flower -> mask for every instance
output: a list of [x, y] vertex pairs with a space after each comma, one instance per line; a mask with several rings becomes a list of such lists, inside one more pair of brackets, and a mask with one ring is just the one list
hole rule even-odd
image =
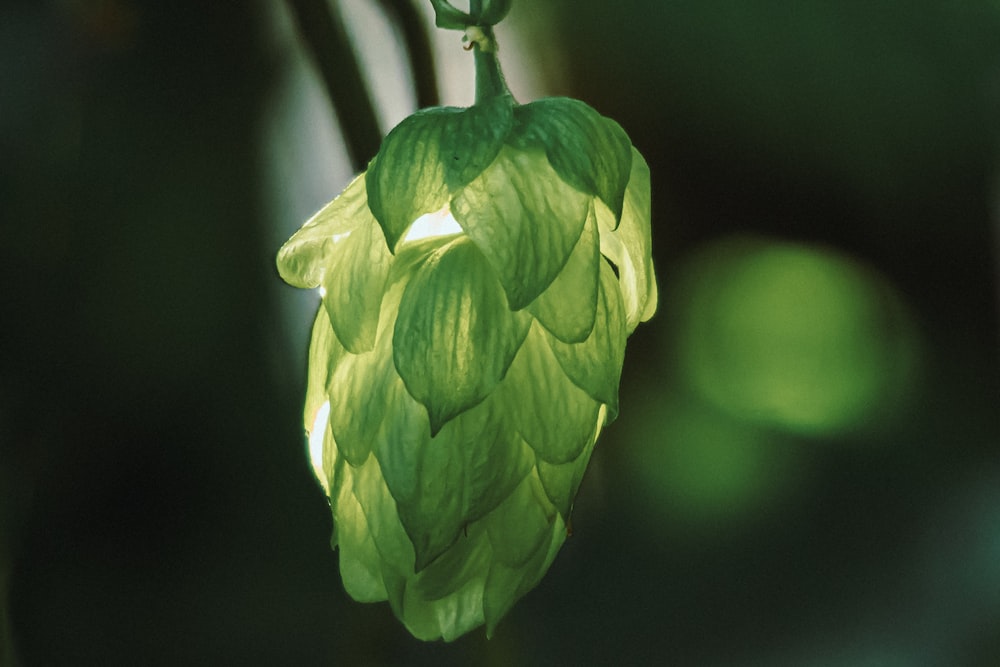
[[331, 503], [343, 582], [348, 593], [359, 601], [385, 601], [416, 638], [451, 640], [485, 623], [489, 635], [512, 605], [540, 581], [563, 542], [573, 502], [600, 430], [617, 416], [619, 383], [627, 336], [654, 312], [657, 298], [650, 243], [649, 168], [618, 125], [579, 101], [554, 97], [519, 106], [504, 89], [466, 109], [432, 108], [408, 117], [387, 136], [377, 156], [343, 193], [309, 220], [279, 251], [278, 268], [285, 281], [300, 288], [321, 288], [322, 302], [312, 332], [304, 418], [314, 470]]

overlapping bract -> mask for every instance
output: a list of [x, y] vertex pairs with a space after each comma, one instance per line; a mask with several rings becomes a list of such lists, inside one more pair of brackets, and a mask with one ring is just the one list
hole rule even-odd
[[[315, 471], [331, 501], [342, 576], [348, 593], [360, 601], [388, 600], [397, 616], [418, 638], [451, 640], [485, 623], [489, 634], [506, 611], [542, 577], [563, 542], [574, 498], [601, 428], [618, 414], [617, 397], [626, 337], [656, 309], [656, 287], [650, 256], [649, 174], [646, 164], [619, 126], [578, 101], [555, 98], [520, 106], [504, 95], [467, 109], [432, 109], [413, 115], [390, 133], [369, 169], [302, 227], [282, 248], [277, 261], [282, 278], [297, 287], [323, 287], [323, 302], [313, 327], [304, 418]], [[411, 223], [427, 213], [453, 216], [461, 232], [413, 239]]]

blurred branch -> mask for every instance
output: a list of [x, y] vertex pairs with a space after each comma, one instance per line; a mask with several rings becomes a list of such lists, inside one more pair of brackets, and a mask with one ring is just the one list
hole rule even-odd
[[416, 6], [413, 0], [379, 0], [384, 11], [401, 29], [410, 64], [410, 67], [414, 80], [418, 108], [440, 105], [439, 91], [435, 74], [434, 57], [426, 24], [426, 20]]
[[368, 162], [378, 151], [382, 137], [369, 92], [365, 85], [357, 59], [351, 47], [340, 15], [332, 9], [327, 0], [288, 0], [301, 34], [311, 51], [322, 76], [343, 130], [343, 134], [354, 169], [359, 172], [366, 167]]

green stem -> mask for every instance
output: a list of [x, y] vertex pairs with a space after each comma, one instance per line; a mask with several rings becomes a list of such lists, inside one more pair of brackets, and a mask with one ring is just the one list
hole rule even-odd
[[[472, 26], [466, 32], [467, 39], [471, 40], [473, 44], [475, 64], [476, 91], [475, 102], [479, 104], [493, 98], [506, 95], [510, 97], [510, 92], [500, 66], [497, 56], [498, 46], [492, 25]], [[470, 15], [478, 20], [482, 14], [483, 0], [470, 0]]]
[[477, 104], [481, 103], [498, 96], [511, 95], [496, 55], [497, 47], [492, 28], [487, 26], [483, 30], [484, 36], [482, 40], [477, 40], [474, 46], [476, 89], [476, 95], [475, 100]]

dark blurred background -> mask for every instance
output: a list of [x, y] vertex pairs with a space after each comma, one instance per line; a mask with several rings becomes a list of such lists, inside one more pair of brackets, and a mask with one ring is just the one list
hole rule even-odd
[[[275, 127], [289, 127], [305, 139], [336, 132], [332, 112], [304, 124], [288, 111], [290, 60], [312, 76], [314, 98], [326, 98], [310, 54], [283, 2], [210, 3], [127, 0], [8, 1], [0, 11], [0, 304], [0, 663], [33, 665], [396, 665], [598, 664], [890, 666], [1000, 665], [1000, 375], [998, 371], [998, 112], [1000, 108], [1000, 6], [994, 0], [884, 2], [780, 1], [518, 0], [500, 35], [502, 60], [515, 59], [546, 89], [582, 99], [623, 125], [651, 165], [660, 309], [629, 341], [619, 420], [603, 435], [574, 513], [574, 532], [541, 585], [515, 607], [489, 642], [478, 631], [450, 645], [417, 643], [385, 606], [353, 603], [340, 585], [326, 502], [310, 475], [300, 421], [305, 341], [315, 297], [282, 286], [272, 265], [277, 246], [308, 214], [342, 189], [352, 170], [346, 156], [301, 156]], [[384, 3], [354, 0], [343, 9], [379, 13]], [[345, 134], [362, 121], [340, 108]], [[395, 48], [393, 39], [372, 38], [378, 52]], [[397, 119], [380, 106], [382, 128]]]

